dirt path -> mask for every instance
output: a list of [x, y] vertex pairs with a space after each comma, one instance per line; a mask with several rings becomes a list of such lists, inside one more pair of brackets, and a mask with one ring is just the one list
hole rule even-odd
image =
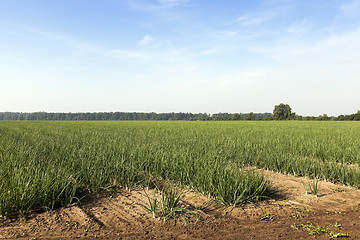
[[220, 208], [206, 197], [189, 191], [182, 200], [183, 207], [197, 213], [199, 215], [183, 214], [167, 221], [155, 219], [138, 204], [147, 204], [147, 200], [142, 189], [135, 189], [130, 192], [123, 190], [94, 199], [87, 199], [80, 205], [59, 209], [49, 212], [33, 213], [25, 220], [0, 220], [0, 239], [119, 239], [330, 239], [347, 233], [350, 239], [360, 239], [360, 191], [350, 188], [325, 182], [321, 182], [318, 198], [311, 194], [306, 195], [303, 184], [307, 179], [264, 171], [274, 183], [274, 187], [281, 190], [275, 199], [262, 202], [255, 205], [249, 204], [233, 208]]

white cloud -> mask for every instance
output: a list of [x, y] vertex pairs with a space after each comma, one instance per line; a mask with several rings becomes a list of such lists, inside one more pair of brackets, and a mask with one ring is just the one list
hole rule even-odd
[[360, 29], [354, 29], [354, 30], [342, 33], [332, 35], [322, 41], [321, 42], [320, 46], [324, 46], [328, 47], [339, 46], [346, 47], [346, 49], [351, 48], [359, 48], [360, 44], [359, 40], [360, 36]]
[[358, 0], [354, 0], [350, 2], [342, 5], [340, 7], [341, 12], [346, 16], [349, 17], [359, 17], [360, 15], [360, 1]]
[[147, 53], [145, 52], [128, 50], [114, 49], [109, 52], [111, 56], [117, 59], [121, 59], [130, 60], [130, 59], [135, 60], [147, 60], [152, 57]]
[[127, 4], [128, 5], [130, 9], [138, 11], [153, 12], [153, 11], [166, 10], [171, 8], [180, 7], [187, 7], [191, 5], [189, 4], [192, 0], [158, 0], [154, 3], [149, 2], [151, 1], [145, 0], [126, 0]]
[[31, 27], [26, 27], [25, 30], [33, 34], [35, 34], [45, 39], [49, 40], [53, 40], [64, 46], [68, 47], [79, 53], [80, 52], [96, 52], [94, 53], [101, 51], [97, 46], [81, 41], [74, 37], [63, 33], [60, 33], [44, 30], [39, 29]]
[[223, 54], [227, 52], [231, 52], [237, 50], [238, 48], [237, 46], [231, 45], [216, 45], [204, 50], [199, 54], [202, 55], [208, 55]]
[[[277, 45], [268, 46], [256, 49], [255, 51], [266, 54], [273, 58], [285, 60], [294, 59], [292, 60], [303, 61], [304, 65], [309, 63], [305, 59], [311, 59], [310, 64], [315, 61], [322, 62], [326, 61], [327, 62], [331, 61], [338, 64], [342, 58], [353, 59], [353, 63], [358, 62], [360, 55], [360, 44], [358, 40], [360, 37], [360, 29], [346, 32], [330, 35], [318, 40], [301, 41], [301, 40], [294, 41], [293, 39], [287, 40], [279, 40]], [[330, 66], [324, 64], [325, 68]]]
[[261, 24], [269, 21], [272, 20], [278, 16], [273, 12], [261, 12], [263, 13], [251, 14], [246, 14], [230, 22], [230, 24], [237, 23], [246, 26], [260, 25]]
[[226, 36], [231, 37], [238, 35], [238, 31], [222, 31], [221, 34]]
[[303, 19], [302, 21], [298, 20], [290, 26], [287, 29], [288, 32], [293, 34], [295, 35], [302, 34], [306, 32], [311, 28], [308, 23], [307, 19]]
[[262, 6], [262, 8], [256, 11], [252, 11], [246, 12], [244, 14], [237, 18], [227, 23], [230, 24], [239, 24], [245, 26], [251, 26], [251, 27], [263, 24], [276, 19], [280, 17], [288, 14], [290, 10], [294, 7], [291, 3], [292, 1], [285, 0], [282, 0], [271, 3], [269, 1], [269, 3]]
[[[201, 65], [196, 59], [193, 53], [188, 51], [187, 49], [176, 48], [174, 49], [165, 49], [161, 50], [153, 51], [142, 49], [135, 50], [113, 49], [108, 52], [109, 56], [117, 60], [123, 64], [128, 64], [137, 68], [146, 69], [150, 72], [157, 74], [165, 74], [182, 77], [186, 75], [185, 73], [188, 72], [194, 73]], [[150, 76], [146, 76], [146, 78], [150, 78]]]
[[269, 0], [265, 1], [261, 4], [264, 6], [282, 5], [291, 3], [294, 1], [292, 0]]
[[159, 5], [165, 8], [169, 8], [181, 6], [186, 6], [187, 3], [191, 1], [189, 0], [158, 0]]
[[151, 42], [155, 41], [155, 38], [149, 35], [145, 35], [139, 42], [139, 45], [143, 46], [146, 45], [150, 44]]

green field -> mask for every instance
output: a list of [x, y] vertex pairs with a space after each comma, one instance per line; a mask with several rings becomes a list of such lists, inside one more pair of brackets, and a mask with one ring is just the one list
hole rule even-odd
[[118, 186], [130, 188], [136, 185], [143, 186], [151, 186], [156, 179], [170, 180], [175, 183], [187, 186], [221, 201], [225, 204], [234, 204], [259, 200], [272, 195], [271, 184], [261, 173], [242, 170], [244, 166], [254, 166], [279, 172], [324, 179], [358, 188], [360, 184], [360, 122], [297, 122], [291, 121], [273, 122], [140, 122], [0, 122], [0, 215], [7, 216], [13, 213], [27, 214], [31, 209], [47, 209], [65, 205], [76, 201], [89, 192], [99, 192], [110, 186]]

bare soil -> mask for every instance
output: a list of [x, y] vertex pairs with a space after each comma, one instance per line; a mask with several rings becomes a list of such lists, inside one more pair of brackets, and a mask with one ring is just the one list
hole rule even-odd
[[[171, 219], [164, 220], [155, 218], [139, 204], [147, 205], [148, 201], [143, 189], [121, 190], [98, 197], [91, 197], [84, 199], [81, 204], [46, 212], [33, 212], [25, 219], [12, 219], [0, 220], [0, 238], [7, 239], [329, 239], [336, 237], [336, 233], [348, 234], [348, 239], [360, 239], [360, 190], [321, 181], [318, 198], [311, 194], [306, 195], [303, 184], [307, 180], [303, 178], [280, 174], [268, 171], [263, 171], [274, 183], [274, 187], [279, 190], [275, 198], [255, 204], [247, 204], [233, 208], [229, 207], [225, 208], [205, 196], [192, 191], [187, 192], [182, 201], [182, 207], [189, 210], [195, 214], [182, 213]], [[151, 190], [147, 192], [151, 195]]]

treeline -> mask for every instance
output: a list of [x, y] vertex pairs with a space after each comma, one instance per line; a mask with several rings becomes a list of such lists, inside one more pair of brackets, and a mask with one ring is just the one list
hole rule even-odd
[[[163, 121], [167, 120], [178, 121], [180, 120], [189, 121], [260, 121], [279, 120], [271, 113], [218, 113], [214, 114], [200, 113], [167, 113], [157, 113], [153, 112], [149, 113], [139, 112], [111, 112], [65, 113], [31, 112], [33, 113], [13, 112], [0, 112], [0, 121], [123, 121], [142, 120]], [[338, 117], [328, 116], [326, 114], [315, 117], [316, 116], [307, 116], [293, 115], [289, 120], [312, 121], [360, 121], [360, 110], [357, 113], [349, 115], [339, 115]]]
[[312, 116], [308, 116], [304, 117], [300, 116], [296, 116], [296, 120], [316, 121], [360, 121], [360, 111], [356, 112], [358, 113], [347, 115], [340, 115], [337, 117], [330, 117], [325, 114], [321, 115], [317, 116], [319, 117]]
[[195, 113], [157, 113], [153, 112], [149, 113], [139, 112], [115, 112], [71, 113], [59, 113], [37, 112], [28, 113], [18, 112], [0, 112], [0, 121], [103, 121], [120, 121], [143, 120], [161, 121], [162, 120], [179, 120], [194, 121], [225, 120], [271, 120], [273, 114], [269, 113], [250, 113], [246, 114], [238, 113], [233, 114], [229, 113], [219, 113], [215, 114], [199, 113], [193, 114]]

